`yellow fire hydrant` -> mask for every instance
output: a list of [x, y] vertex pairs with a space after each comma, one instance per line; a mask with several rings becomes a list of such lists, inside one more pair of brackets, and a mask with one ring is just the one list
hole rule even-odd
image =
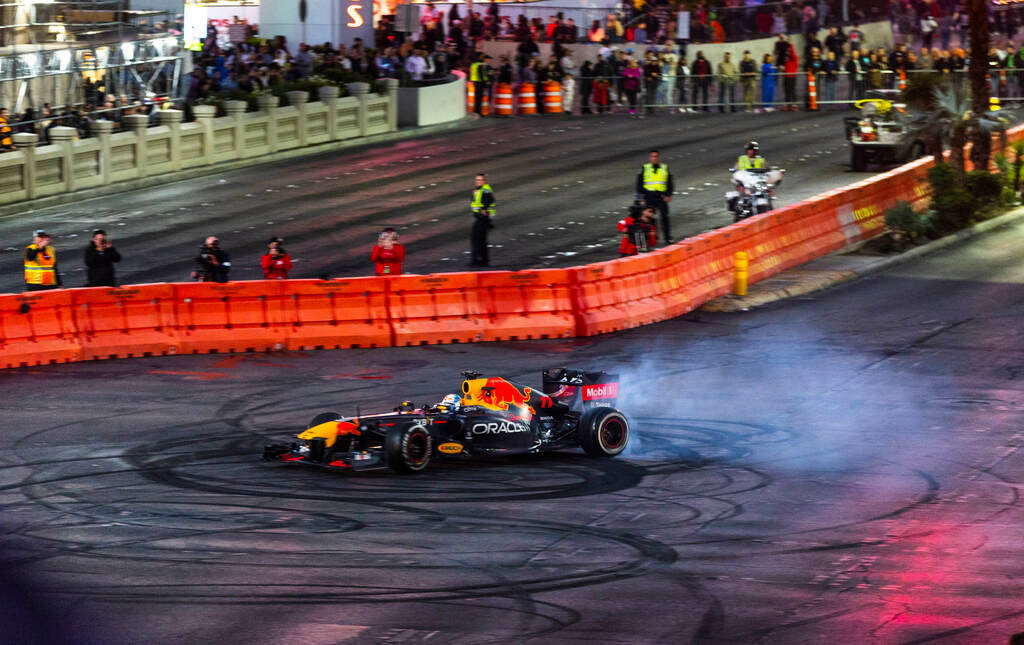
[[739, 251], [734, 254], [734, 277], [733, 294], [737, 296], [743, 296], [747, 295], [748, 278], [748, 256], [746, 252]]

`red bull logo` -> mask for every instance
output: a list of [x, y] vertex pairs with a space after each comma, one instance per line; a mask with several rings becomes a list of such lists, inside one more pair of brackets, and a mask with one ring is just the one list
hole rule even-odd
[[512, 411], [514, 416], [526, 416], [537, 413], [529, 404], [532, 392], [531, 388], [525, 387], [521, 390], [503, 378], [490, 378], [486, 379], [466, 380], [463, 385], [464, 401], [466, 405], [478, 405], [490, 408], [495, 410]]
[[607, 384], [589, 385], [583, 386], [583, 390], [582, 397], [584, 401], [611, 399], [616, 399], [618, 395], [618, 383], [605, 383]]

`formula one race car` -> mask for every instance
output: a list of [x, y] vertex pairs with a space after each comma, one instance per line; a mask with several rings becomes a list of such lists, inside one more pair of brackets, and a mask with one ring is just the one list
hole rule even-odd
[[478, 372], [465, 372], [460, 394], [448, 394], [439, 404], [419, 408], [405, 401], [392, 412], [345, 417], [333, 412], [318, 414], [310, 423], [308, 429], [298, 435], [299, 442], [264, 446], [264, 460], [308, 464], [333, 469], [360, 470], [387, 466], [401, 473], [423, 471], [433, 458], [456, 456], [493, 456], [543, 452], [579, 445], [589, 456], [614, 457], [625, 449], [629, 436], [629, 422], [624, 414], [610, 405], [617, 399], [619, 386], [617, 376], [574, 369], [556, 368], [543, 371], [543, 392], [498, 377], [482, 378]]

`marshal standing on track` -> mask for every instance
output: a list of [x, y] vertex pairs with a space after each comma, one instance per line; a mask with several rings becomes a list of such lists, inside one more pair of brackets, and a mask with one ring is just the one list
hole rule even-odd
[[646, 205], [655, 209], [659, 213], [663, 234], [663, 238], [666, 244], [672, 243], [668, 210], [668, 204], [671, 200], [674, 189], [674, 185], [672, 176], [667, 165], [660, 162], [660, 153], [653, 149], [650, 153], [650, 162], [644, 164], [636, 180], [636, 193], [642, 196]]
[[485, 174], [481, 173], [475, 176], [475, 187], [472, 197], [471, 207], [474, 218], [471, 234], [471, 258], [470, 266], [477, 267], [489, 267], [489, 256], [487, 236], [489, 230], [494, 227], [493, 223], [496, 201], [493, 191], [487, 182]]

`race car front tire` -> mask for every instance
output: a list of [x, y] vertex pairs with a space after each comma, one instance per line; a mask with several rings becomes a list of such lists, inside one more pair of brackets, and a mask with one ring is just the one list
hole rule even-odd
[[580, 422], [577, 432], [579, 442], [584, 451], [591, 456], [600, 457], [613, 457], [621, 453], [626, 447], [629, 437], [629, 423], [624, 414], [613, 408], [599, 407], [586, 412]]
[[424, 428], [419, 426], [411, 426], [403, 428], [395, 427], [387, 431], [384, 448], [387, 465], [397, 472], [408, 473], [420, 472], [426, 468], [429, 463], [433, 449], [432, 438], [428, 431]]

